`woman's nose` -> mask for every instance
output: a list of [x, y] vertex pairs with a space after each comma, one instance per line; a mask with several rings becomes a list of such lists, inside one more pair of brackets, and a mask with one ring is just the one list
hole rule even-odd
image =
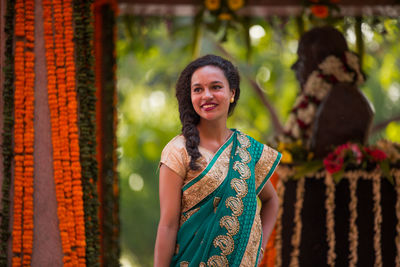
[[207, 88], [204, 90], [204, 96], [203, 94], [204, 98], [209, 99], [211, 99], [213, 96], [211, 91]]

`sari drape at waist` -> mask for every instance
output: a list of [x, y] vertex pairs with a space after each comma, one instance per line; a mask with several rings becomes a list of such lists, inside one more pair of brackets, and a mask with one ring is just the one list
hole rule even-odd
[[[257, 195], [271, 175], [280, 159], [280, 153], [235, 130], [227, 142], [219, 149], [205, 169], [196, 177], [184, 185], [182, 189], [182, 201], [181, 224], [177, 237], [176, 251], [170, 266], [255, 266], [259, 255], [262, 237], [261, 223]], [[266, 161], [269, 165], [261, 164], [260, 160]], [[262, 168], [261, 172], [255, 169]]]

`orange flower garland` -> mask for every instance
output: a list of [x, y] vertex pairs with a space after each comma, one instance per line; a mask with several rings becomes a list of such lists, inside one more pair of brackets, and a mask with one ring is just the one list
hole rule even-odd
[[14, 111], [15, 115], [14, 138], [15, 167], [14, 176], [14, 215], [13, 230], [12, 234], [13, 238], [13, 250], [12, 266], [30, 266], [33, 243], [33, 182], [34, 170], [33, 166], [34, 162], [33, 156], [34, 146], [34, 82], [35, 78], [34, 69], [34, 64], [35, 56], [33, 52], [34, 44], [34, 0], [19, 0], [15, 2], [16, 17], [15, 32], [17, 39], [15, 46], [15, 94]]
[[74, 211], [76, 239], [75, 242], [79, 265], [85, 265], [85, 248], [86, 250], [84, 217], [83, 198], [81, 176], [80, 153], [77, 120], [77, 111], [78, 107], [76, 91], [75, 76], [76, 71], [75, 68], [74, 59], [73, 24], [72, 26], [73, 13], [72, 0], [64, 0], [63, 6], [64, 24], [65, 29], [64, 32], [64, 42], [66, 54], [66, 84], [68, 104], [68, 135], [70, 143], [70, 156], [72, 176], [72, 202]]
[[[71, 0], [43, 0], [46, 55], [48, 78], [48, 93], [52, 130], [54, 176], [56, 188], [56, 195], [58, 206], [57, 210], [59, 221], [60, 232], [64, 257], [64, 266], [85, 266], [85, 233], [83, 203], [82, 196], [80, 155], [79, 150], [79, 141], [77, 121], [77, 105], [75, 86], [75, 70], [72, 19], [72, 5]], [[53, 25], [55, 30], [53, 33]]]
[[315, 5], [310, 8], [312, 13], [315, 17], [323, 19], [324, 18], [328, 17], [329, 14], [329, 10], [327, 6], [323, 5]]

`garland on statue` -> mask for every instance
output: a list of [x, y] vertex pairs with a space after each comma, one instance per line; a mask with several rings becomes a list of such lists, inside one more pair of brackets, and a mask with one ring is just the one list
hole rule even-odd
[[358, 56], [353, 53], [346, 51], [341, 59], [332, 55], [327, 57], [323, 62], [319, 64], [318, 69], [312, 72], [308, 78], [302, 91], [296, 99], [288, 120], [285, 126], [285, 135], [280, 137], [281, 140], [286, 143], [295, 141], [296, 140], [303, 140], [304, 145], [308, 146], [308, 141], [310, 137], [315, 116], [319, 105], [327, 94], [329, 93], [333, 85], [339, 82], [349, 82], [360, 86], [364, 81], [364, 76], [361, 71]]
[[77, 66], [76, 79], [79, 104], [79, 130], [80, 134], [79, 138], [80, 154], [80, 158], [82, 163], [82, 179], [86, 236], [86, 262], [88, 266], [100, 266], [100, 239], [98, 215], [98, 208], [99, 204], [98, 200], [97, 187], [98, 168], [96, 158], [96, 116], [95, 79], [93, 70], [94, 58], [92, 53], [93, 49], [93, 22], [91, 6], [93, 1], [86, 1], [74, 0], [73, 5], [73, 12], [75, 29], [74, 36], [76, 46], [76, 62]]
[[15, 47], [15, 86], [14, 109], [15, 122], [14, 127], [14, 157], [15, 161], [14, 176], [14, 202], [13, 227], [12, 234], [13, 238], [12, 247], [13, 254], [12, 263], [13, 266], [30, 266], [33, 246], [33, 199], [34, 161], [33, 157], [34, 147], [34, 82], [35, 78], [34, 67], [35, 56], [33, 52], [34, 44], [34, 0], [17, 0], [15, 4], [16, 17], [15, 34], [16, 38]]
[[3, 131], [2, 135], [3, 139], [2, 147], [3, 159], [3, 179], [2, 188], [1, 211], [0, 240], [0, 266], [7, 266], [8, 262], [7, 251], [7, 246], [10, 235], [9, 231], [10, 211], [10, 198], [11, 172], [13, 155], [12, 140], [12, 134], [14, 122], [13, 114], [14, 106], [14, 51], [13, 46], [14, 38], [14, 26], [15, 8], [14, 10], [15, 0], [8, 0], [6, 3], [5, 26], [5, 31], [6, 37], [4, 55], [5, 53], [5, 66], [3, 70], [4, 72], [3, 101]]
[[49, 103], [53, 146], [53, 162], [57, 204], [57, 211], [63, 252], [64, 256], [63, 261], [65, 266], [85, 266], [85, 233], [80, 160], [79, 142], [77, 122], [77, 104], [75, 86], [74, 46], [73, 39], [72, 16], [72, 0], [43, 0], [44, 12], [44, 33], [46, 52]]

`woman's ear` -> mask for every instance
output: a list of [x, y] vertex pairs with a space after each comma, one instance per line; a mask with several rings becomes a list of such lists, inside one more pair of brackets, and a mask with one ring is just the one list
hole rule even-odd
[[231, 98], [234, 98], [235, 96], [236, 89], [232, 89], [231, 92]]

